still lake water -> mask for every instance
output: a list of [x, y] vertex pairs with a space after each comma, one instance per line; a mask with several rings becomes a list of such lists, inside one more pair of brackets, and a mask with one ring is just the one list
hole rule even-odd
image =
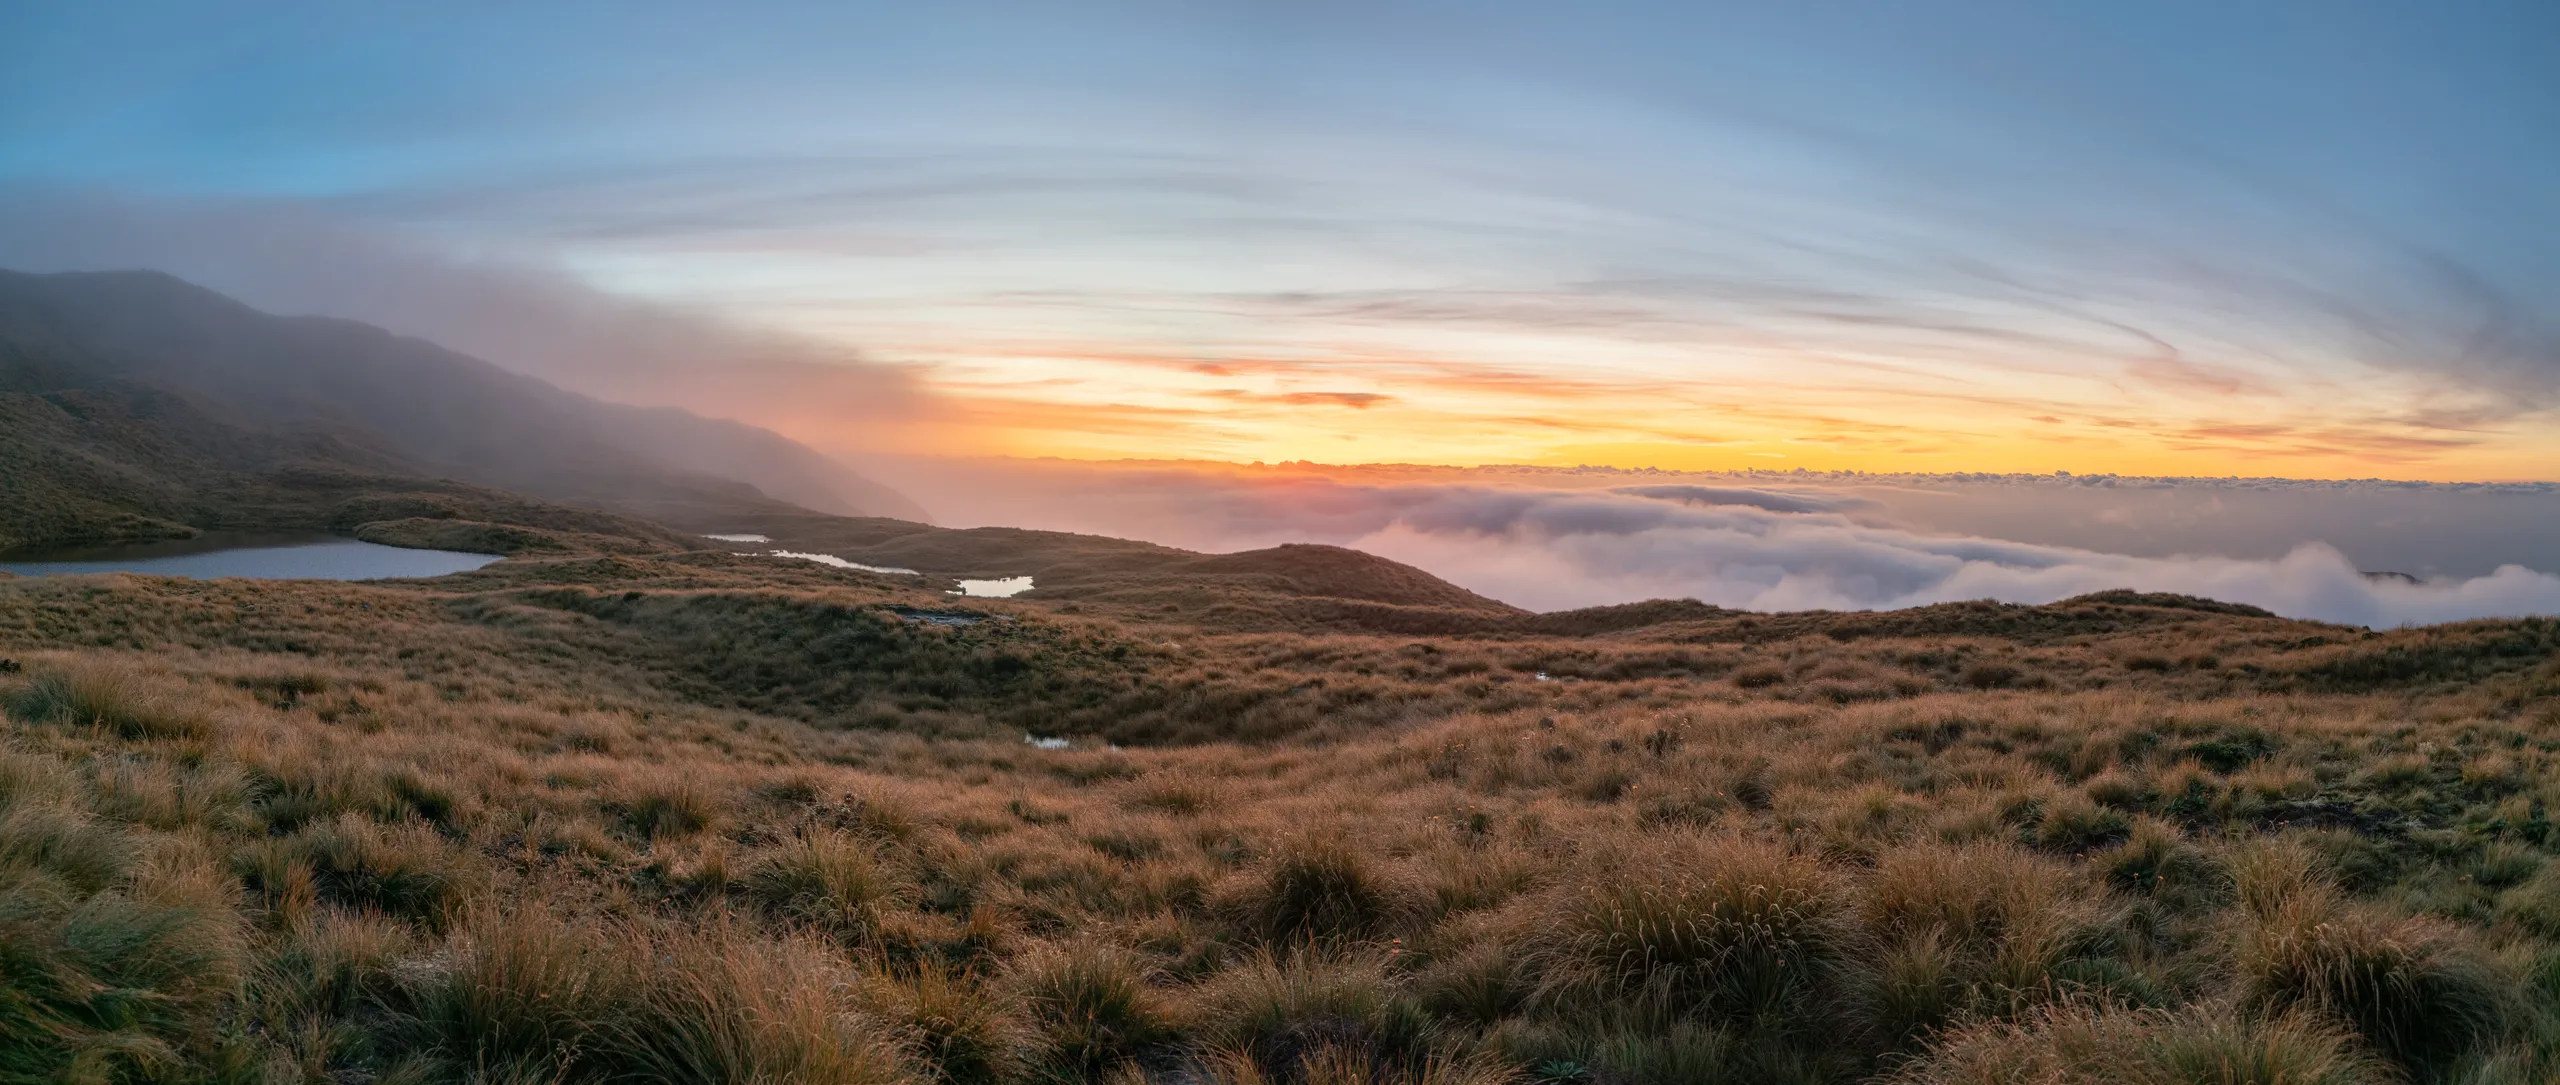
[[196, 578], [308, 579], [347, 580], [433, 577], [480, 568], [501, 559], [495, 555], [392, 547], [332, 536], [257, 536], [209, 534], [194, 540], [59, 550], [0, 559], [0, 572], [29, 576], [121, 572]]
[[1032, 575], [997, 579], [964, 579], [958, 581], [958, 590], [945, 592], [949, 594], [986, 598], [1006, 598], [1032, 590], [1034, 585]]

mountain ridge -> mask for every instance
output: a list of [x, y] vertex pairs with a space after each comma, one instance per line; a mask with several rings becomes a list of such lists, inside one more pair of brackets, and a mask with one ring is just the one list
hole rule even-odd
[[[19, 529], [0, 545], [185, 534], [187, 494], [208, 486], [257, 489], [242, 480], [310, 464], [379, 475], [436, 478], [649, 516], [687, 508], [795, 509], [924, 517], [915, 503], [776, 433], [670, 408], [635, 407], [596, 400], [435, 345], [350, 320], [273, 315], [159, 272], [103, 272], [42, 275], [0, 271], [0, 419], [9, 422], [0, 503]], [[47, 479], [79, 479], [69, 490]]]

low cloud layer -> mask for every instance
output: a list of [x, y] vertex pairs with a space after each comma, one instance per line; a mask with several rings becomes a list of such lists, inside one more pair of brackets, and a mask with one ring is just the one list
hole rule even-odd
[[1752, 610], [1889, 609], [1973, 598], [2037, 604], [2113, 588], [2182, 593], [2256, 605], [2290, 616], [2368, 626], [2416, 624], [2480, 617], [2560, 613], [2560, 577], [2510, 565], [2484, 577], [2417, 582], [2367, 577], [2334, 547], [2310, 543], [2274, 560], [2203, 557], [2146, 558], [1965, 536], [1930, 535], [1860, 525], [1836, 514], [1775, 511], [1746, 504], [1678, 505], [1622, 494], [1444, 490], [1391, 513], [1388, 524], [1348, 545], [1422, 567], [1483, 593], [1541, 611], [1669, 596]]
[[[1539, 484], [1358, 478], [1281, 470], [1231, 472], [1194, 465], [1114, 466], [1020, 462], [943, 466], [940, 476], [910, 463], [909, 485], [932, 486], [953, 524], [998, 523], [1133, 536], [1202, 550], [1234, 550], [1300, 540], [1345, 545], [1411, 564], [1483, 594], [1540, 611], [1660, 598], [1688, 598], [1745, 610], [1887, 609], [1977, 598], [2036, 604], [2116, 588], [2188, 594], [2260, 606], [2287, 616], [2377, 627], [2560, 612], [2560, 576], [2509, 563], [2470, 576], [2371, 576], [2337, 547], [2315, 538], [2260, 556], [2137, 555], [1901, 525], [1884, 504], [1848, 488], [1802, 485], [1647, 484], [1566, 488], [1563, 477]], [[2498, 494], [2495, 498], [2560, 502], [2560, 494]], [[2019, 486], [2027, 502], [2048, 496]]]

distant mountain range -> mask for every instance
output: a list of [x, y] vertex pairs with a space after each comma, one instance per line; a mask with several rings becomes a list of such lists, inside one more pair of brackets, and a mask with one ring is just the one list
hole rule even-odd
[[674, 523], [800, 510], [923, 521], [926, 513], [906, 497], [770, 430], [675, 410], [601, 402], [428, 343], [346, 320], [271, 315], [161, 273], [129, 272], [34, 275], [0, 271], [0, 548], [184, 536], [205, 528], [322, 526], [335, 503], [364, 492], [419, 490], [418, 480], [441, 480]]

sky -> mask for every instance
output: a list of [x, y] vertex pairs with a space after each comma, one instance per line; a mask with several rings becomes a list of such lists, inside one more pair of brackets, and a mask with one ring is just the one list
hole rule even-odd
[[2560, 4], [2519, 2], [1422, 3], [686, 4], [18, 3], [0, 8], [0, 264], [27, 270], [157, 265], [269, 308], [370, 318], [609, 396], [745, 417], [834, 452], [1166, 459], [2526, 480], [2560, 475]]

